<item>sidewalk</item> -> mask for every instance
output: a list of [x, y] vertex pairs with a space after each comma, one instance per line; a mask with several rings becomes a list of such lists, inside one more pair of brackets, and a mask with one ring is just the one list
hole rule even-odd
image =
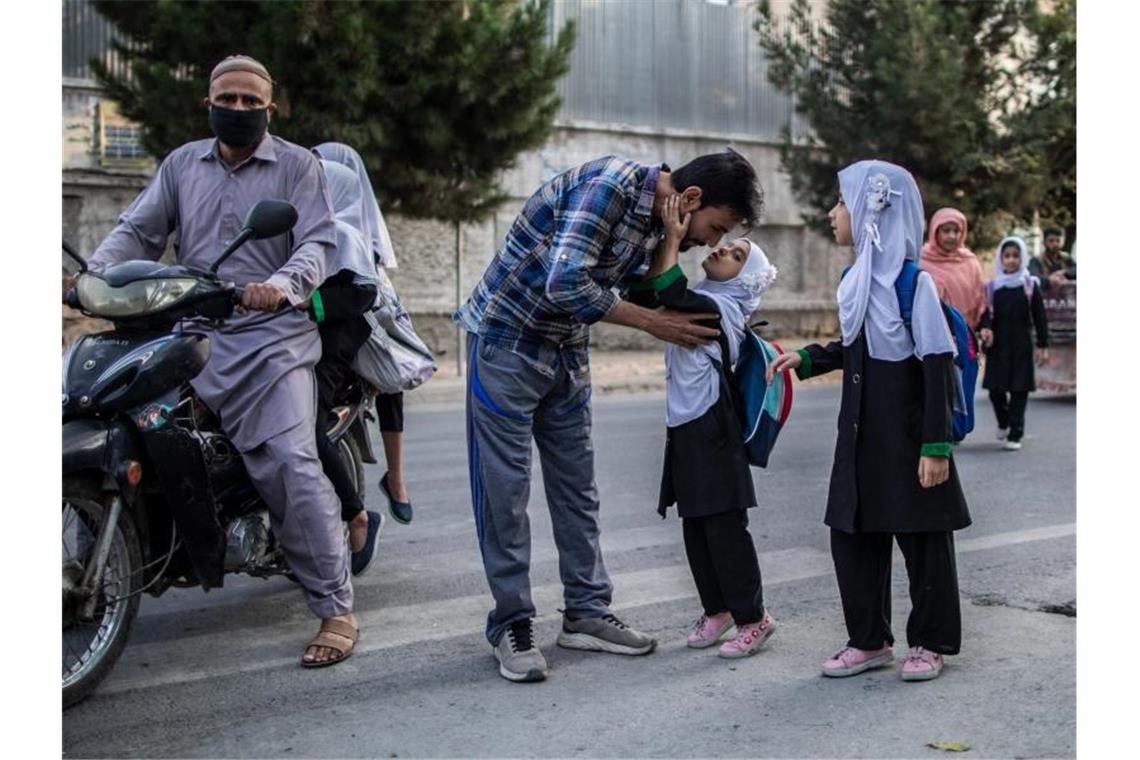
[[[664, 351], [611, 351], [595, 350], [590, 353], [590, 364], [595, 396], [665, 392]], [[419, 407], [460, 406], [464, 403], [465, 378], [458, 375], [454, 357], [448, 356], [438, 360], [439, 369], [432, 379], [416, 390], [405, 394], [405, 402], [408, 406]], [[784, 351], [793, 351], [817, 340], [792, 338], [778, 341]], [[802, 382], [806, 384], [825, 384], [839, 382], [841, 374], [836, 372]]]

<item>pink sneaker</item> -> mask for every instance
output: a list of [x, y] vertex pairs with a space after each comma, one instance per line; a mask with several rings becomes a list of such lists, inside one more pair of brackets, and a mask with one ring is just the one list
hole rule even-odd
[[723, 612], [712, 616], [703, 615], [698, 621], [693, 631], [687, 639], [687, 646], [691, 648], [706, 648], [714, 645], [727, 630], [732, 627], [733, 623], [730, 613]]
[[901, 669], [901, 678], [905, 681], [918, 681], [931, 680], [939, 676], [943, 666], [943, 659], [939, 654], [926, 649], [920, 646], [911, 649]]
[[824, 676], [833, 677], [842, 677], [854, 675], [870, 669], [879, 667], [889, 664], [893, 659], [893, 651], [889, 645], [884, 644], [882, 648], [875, 650], [863, 650], [848, 646], [837, 653], [823, 663], [822, 672]]
[[760, 622], [738, 626], [735, 638], [721, 646], [718, 653], [719, 657], [732, 659], [750, 656], [756, 653], [764, 642], [773, 634], [776, 627], [774, 619], [765, 611], [764, 616]]

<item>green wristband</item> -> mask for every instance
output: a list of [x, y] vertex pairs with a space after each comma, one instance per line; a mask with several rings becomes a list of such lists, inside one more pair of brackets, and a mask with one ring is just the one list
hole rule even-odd
[[666, 288], [678, 279], [683, 276], [683, 271], [679, 265], [674, 265], [673, 267], [652, 278], [645, 279], [631, 285], [629, 290], [636, 291], [654, 290], [658, 292]]
[[322, 297], [319, 289], [315, 289], [312, 293], [311, 297], [311, 301], [315, 322], [319, 323], [324, 322], [325, 314]]
[[809, 353], [804, 349], [799, 349], [795, 352], [801, 357], [801, 366], [796, 369], [797, 377], [801, 380], [812, 378], [812, 361]]
[[952, 449], [952, 444], [948, 442], [941, 442], [937, 443], [926, 443], [921, 446], [921, 456], [930, 457], [941, 457], [945, 458], [950, 456]]

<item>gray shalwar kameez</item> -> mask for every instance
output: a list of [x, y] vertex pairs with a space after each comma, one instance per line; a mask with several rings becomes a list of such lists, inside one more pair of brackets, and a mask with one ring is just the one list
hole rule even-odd
[[[316, 616], [327, 618], [352, 612], [353, 594], [348, 572], [339, 502], [320, 465], [315, 444], [315, 386], [313, 368], [322, 354], [318, 328], [302, 311], [236, 313], [221, 329], [199, 328], [211, 337], [210, 361], [192, 383], [199, 396], [218, 415], [227, 434], [241, 452], [251, 478], [270, 510], [272, 526]], [[319, 162], [309, 151], [266, 133], [252, 157], [235, 169], [225, 165], [214, 139], [192, 142], [175, 149], [163, 162], [152, 182], [120, 217], [118, 224], [88, 262], [96, 270], [123, 260], [161, 257], [169, 234], [178, 227], [177, 263], [205, 269], [212, 265], [228, 241], [235, 237], [252, 205], [263, 199], [285, 199], [298, 209], [298, 221], [291, 234], [245, 243], [220, 268], [219, 275], [240, 285], [265, 281], [282, 288], [293, 306], [304, 301], [325, 278], [328, 259], [337, 240], [329, 194]]]

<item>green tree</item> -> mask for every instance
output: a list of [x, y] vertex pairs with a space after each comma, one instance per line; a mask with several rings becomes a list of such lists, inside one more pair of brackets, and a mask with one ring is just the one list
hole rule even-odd
[[1013, 141], [1029, 147], [1042, 161], [1041, 199], [1038, 204], [1042, 220], [1053, 222], [1067, 228], [1070, 240], [1075, 239], [1076, 221], [1076, 0], [1054, 0], [1049, 13], [1034, 7], [1026, 20], [1034, 43], [1023, 69], [1024, 90], [1029, 93], [1027, 109], [1012, 123]]
[[1016, 79], [1024, 56], [1017, 43], [1029, 9], [1024, 0], [951, 1], [947, 0], [829, 0], [824, 20], [812, 18], [807, 0], [794, 0], [786, 19], [777, 19], [766, 0], [761, 0], [756, 27], [769, 62], [768, 80], [795, 97], [797, 113], [806, 119], [811, 133], [797, 140], [785, 129], [781, 158], [796, 193], [812, 210], [804, 219], [821, 230], [837, 193], [836, 170], [856, 160], [879, 157], [907, 167], [917, 177], [928, 212], [942, 206], [956, 206], [985, 229], [984, 218], [997, 214], [1026, 219], [1042, 197], [1044, 161], [1036, 146], [1021, 143], [1009, 125], [1020, 111]]
[[363, 155], [383, 207], [414, 217], [431, 217], [455, 222], [475, 220], [487, 215], [507, 196], [495, 178], [514, 163], [517, 153], [544, 143], [560, 103], [555, 90], [557, 80], [566, 73], [575, 34], [571, 23], [562, 28], [549, 46], [546, 24], [550, 0], [438, 0], [434, 2], [295, 0], [271, 2], [231, 2], [95, 0], [96, 9], [113, 22], [122, 41], [115, 49], [130, 65], [130, 77], [118, 78], [94, 61], [99, 82], [128, 117], [142, 124], [146, 148], [159, 157], [185, 142], [210, 136], [202, 100], [207, 91], [209, 70], [224, 56], [240, 52], [263, 61], [278, 83], [274, 94], [280, 108], [271, 125], [272, 133], [307, 147], [329, 140], [349, 143]]

